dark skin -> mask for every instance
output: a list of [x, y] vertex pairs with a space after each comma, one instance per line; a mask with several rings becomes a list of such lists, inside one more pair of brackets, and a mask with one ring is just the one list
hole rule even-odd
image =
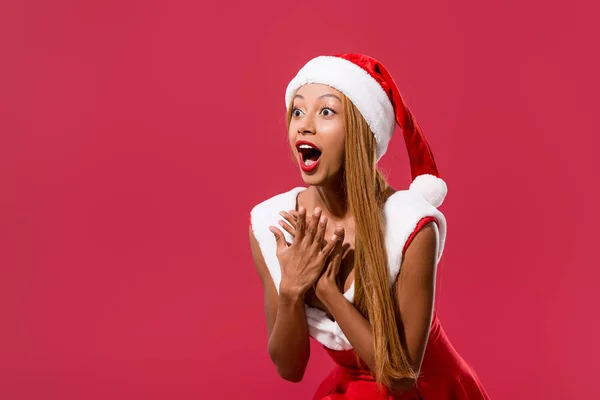
[[[375, 365], [372, 326], [343, 295], [353, 282], [354, 219], [347, 209], [342, 193], [340, 156], [336, 153], [340, 148], [339, 125], [335, 114], [320, 115], [325, 101], [335, 112], [336, 100], [331, 95], [323, 98], [323, 94], [340, 94], [336, 90], [323, 85], [310, 84], [297, 91], [303, 95], [298, 120], [290, 125], [290, 142], [293, 143], [298, 136], [309, 137], [316, 142], [322, 125], [323, 137], [319, 144], [324, 154], [319, 169], [304, 180], [310, 186], [298, 196], [297, 210], [282, 210], [280, 227], [269, 227], [277, 240], [277, 255], [281, 266], [282, 278], [278, 294], [251, 228], [249, 234], [254, 262], [264, 287], [264, 302], [269, 340], [268, 345], [269, 354], [279, 373], [286, 380], [297, 382], [302, 380], [310, 354], [309, 338], [304, 307], [305, 303], [325, 311], [336, 321], [361, 359], [373, 370]], [[423, 359], [432, 318], [436, 276], [437, 228], [433, 222], [423, 227], [415, 236], [405, 252], [401, 266], [402, 273], [395, 281], [398, 329], [404, 332], [410, 362], [418, 372]], [[412, 388], [415, 382], [409, 378], [393, 382], [388, 389], [394, 393], [402, 393]], [[293, 243], [286, 243], [281, 228], [293, 235]], [[390, 188], [388, 196], [395, 191]], [[329, 148], [323, 143], [332, 143]]]
[[[354, 260], [354, 244], [355, 234], [354, 219], [348, 215], [346, 218], [333, 218], [327, 215], [327, 211], [321, 211], [326, 220], [326, 230], [325, 237], [332, 237], [336, 228], [340, 229], [340, 233], [342, 233], [341, 260], [337, 277], [337, 283], [343, 293], [347, 292], [354, 280], [353, 266]], [[289, 212], [281, 211], [282, 220], [280, 220], [280, 226], [294, 237], [295, 233], [296, 222], [299, 215], [297, 210], [290, 210]], [[320, 309], [326, 312], [331, 320], [335, 319], [328, 310], [325, 304], [320, 300], [315, 291], [316, 285], [309, 288], [305, 295], [305, 301], [309, 306]], [[306, 208], [304, 199], [309, 199], [310, 192], [303, 191], [298, 195], [298, 207]], [[320, 208], [312, 206], [311, 214], [314, 214], [314, 210]]]

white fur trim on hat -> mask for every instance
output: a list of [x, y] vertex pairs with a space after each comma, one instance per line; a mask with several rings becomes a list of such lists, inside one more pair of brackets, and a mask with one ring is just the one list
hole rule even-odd
[[306, 63], [288, 85], [285, 94], [286, 108], [288, 107], [297, 89], [308, 83], [318, 83], [330, 86], [338, 90], [350, 99], [365, 119], [376, 139], [376, 157], [378, 161], [385, 153], [395, 128], [395, 113], [391, 102], [380, 84], [366, 71], [349, 60], [333, 56], [318, 56]]
[[437, 208], [442, 204], [447, 192], [447, 186], [444, 180], [433, 175], [429, 174], [423, 174], [416, 177], [410, 185], [409, 190], [417, 192], [432, 205]]

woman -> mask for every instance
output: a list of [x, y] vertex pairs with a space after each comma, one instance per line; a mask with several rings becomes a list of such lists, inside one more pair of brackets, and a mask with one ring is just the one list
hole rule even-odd
[[[268, 352], [283, 379], [296, 382], [302, 379], [310, 354], [309, 336], [320, 342], [336, 363], [335, 368], [320, 386], [313, 399], [488, 399], [487, 395], [473, 369], [453, 348], [443, 330], [434, 308], [436, 267], [442, 254], [446, 232], [445, 216], [437, 209], [444, 199], [447, 189], [437, 170], [433, 157], [422, 132], [403, 100], [388, 70], [377, 60], [361, 54], [344, 54], [335, 56], [320, 56], [309, 61], [290, 82], [286, 91], [289, 142], [307, 188], [298, 187], [270, 198], [252, 209], [249, 235], [254, 262], [262, 281], [269, 339]], [[408, 190], [394, 191], [377, 169], [376, 163], [386, 151], [396, 124], [401, 127], [410, 157], [413, 180]]]

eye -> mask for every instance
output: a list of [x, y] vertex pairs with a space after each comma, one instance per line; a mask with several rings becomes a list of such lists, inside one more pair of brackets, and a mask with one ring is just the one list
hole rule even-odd
[[292, 112], [292, 116], [297, 117], [299, 117], [301, 115], [302, 111], [297, 108], [293, 108]]
[[325, 116], [331, 116], [335, 114], [335, 111], [328, 107], [324, 107], [321, 109], [321, 113]]

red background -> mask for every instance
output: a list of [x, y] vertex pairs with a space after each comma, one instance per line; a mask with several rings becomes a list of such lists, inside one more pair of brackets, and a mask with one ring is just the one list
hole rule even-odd
[[[296, 166], [289, 161], [284, 130], [284, 86], [307, 60], [319, 54], [360, 51], [380, 59], [391, 71], [428, 138], [450, 191], [442, 209], [449, 221], [449, 235], [438, 278], [437, 307], [445, 329], [458, 351], [469, 361], [494, 399], [588, 399], [600, 397], [597, 381], [600, 328], [597, 318], [598, 158], [598, 7], [593, 1], [446, 1], [367, 3], [333, 2], [64, 1], [3, 0], [0, 4], [0, 399], [168, 399], [309, 398], [332, 364], [316, 346], [304, 382], [295, 385], [279, 379], [267, 353], [260, 283], [253, 267], [247, 241], [249, 209], [266, 198], [302, 183]], [[406, 150], [398, 135], [381, 163], [396, 188], [406, 188], [410, 178]]]

